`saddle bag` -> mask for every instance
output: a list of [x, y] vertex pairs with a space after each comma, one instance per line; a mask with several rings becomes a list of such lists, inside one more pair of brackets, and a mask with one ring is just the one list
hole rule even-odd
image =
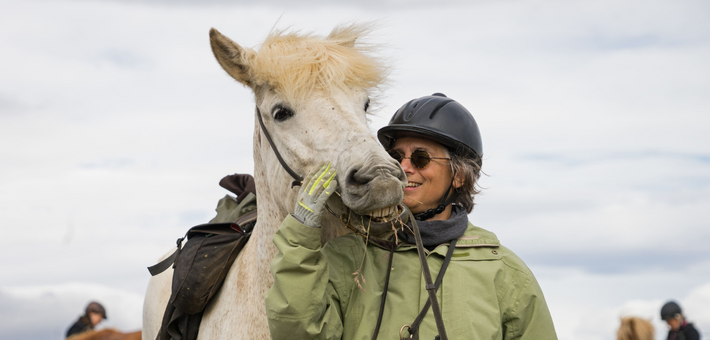
[[256, 220], [256, 210], [242, 216], [236, 223], [216, 223], [199, 225], [191, 228], [184, 237], [177, 240], [178, 246], [187, 238], [183, 246], [165, 260], [149, 269], [154, 276], [163, 271], [172, 264], [173, 268], [172, 292], [164, 313], [158, 340], [177, 340], [196, 339], [203, 312], [209, 301], [221, 287], [227, 274], [235, 259], [249, 239], [254, 224]]
[[[241, 223], [222, 223], [198, 225], [190, 229], [187, 234], [187, 241], [175, 261], [172, 288], [171, 303], [177, 308], [189, 314], [194, 314], [204, 310], [208, 301], [220, 288], [230, 267], [250, 237], [252, 224]], [[256, 210], [243, 217], [247, 219], [256, 220]]]
[[[211, 222], [190, 228], [184, 237], [178, 239], [176, 251], [158, 264], [148, 268], [153, 277], [173, 266], [171, 294], [163, 318], [157, 340], [191, 340], [196, 339], [204, 310], [212, 297], [219, 291], [234, 261], [249, 239], [257, 217], [255, 193], [246, 191], [235, 200], [228, 196], [221, 200], [217, 209], [218, 215]], [[249, 182], [253, 183], [253, 178], [249, 177]], [[233, 192], [238, 191], [227, 188]]]

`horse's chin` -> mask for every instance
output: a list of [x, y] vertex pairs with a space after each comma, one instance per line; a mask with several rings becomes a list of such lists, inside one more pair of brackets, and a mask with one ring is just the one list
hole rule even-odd
[[365, 214], [359, 214], [348, 207], [337, 197], [332, 197], [328, 202], [328, 209], [331, 214], [338, 216], [348, 229], [357, 234], [364, 236], [382, 240], [389, 240], [397, 230], [403, 228], [408, 221], [409, 215], [406, 210], [407, 208], [401, 203], [394, 206], [384, 207]]

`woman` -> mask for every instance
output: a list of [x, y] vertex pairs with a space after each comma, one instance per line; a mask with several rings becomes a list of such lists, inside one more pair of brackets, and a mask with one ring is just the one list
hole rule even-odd
[[[556, 339], [553, 324], [541, 290], [530, 270], [516, 255], [501, 245], [494, 234], [469, 223], [467, 213], [471, 212], [480, 171], [482, 150], [480, 135], [475, 120], [463, 106], [441, 94], [411, 100], [397, 111], [388, 125], [378, 132], [378, 138], [393, 158], [400, 162], [408, 180], [403, 201], [416, 218], [432, 275], [444, 274], [440, 284], [435, 285], [437, 304], [448, 339]], [[272, 264], [274, 284], [265, 298], [272, 339], [389, 339], [410, 338], [433, 339], [440, 334], [436, 316], [428, 303], [429, 298], [411, 228], [405, 227], [398, 231], [396, 248], [391, 249], [351, 234], [334, 239], [321, 248], [319, 226], [325, 202], [336, 188], [335, 171], [325, 166], [304, 181], [294, 213], [285, 219], [273, 239], [279, 251]], [[392, 250], [392, 264], [388, 261]]]
[[73, 335], [82, 333], [95, 329], [93, 328], [103, 320], [107, 318], [105, 309], [100, 303], [96, 302], [92, 302], [87, 305], [84, 315], [83, 315], [67, 330], [66, 337], [68, 338]]
[[670, 301], [662, 306], [660, 314], [662, 319], [668, 324], [669, 330], [667, 338], [669, 340], [698, 340], [702, 338], [699, 333], [692, 323], [688, 323], [685, 319], [680, 306], [675, 301]]

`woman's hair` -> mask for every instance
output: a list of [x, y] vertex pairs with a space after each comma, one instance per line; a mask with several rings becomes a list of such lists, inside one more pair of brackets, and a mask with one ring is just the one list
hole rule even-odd
[[474, 198], [480, 191], [480, 186], [477, 184], [481, 174], [482, 160], [481, 156], [473, 154], [469, 151], [460, 146], [455, 149], [447, 149], [451, 159], [450, 166], [452, 173], [458, 176], [462, 176], [463, 184], [454, 191], [459, 195], [454, 202], [455, 203], [464, 207], [469, 214], [475, 205]]
[[654, 340], [654, 330], [652, 324], [647, 320], [636, 317], [626, 317], [621, 319], [621, 325], [617, 333], [617, 340]]

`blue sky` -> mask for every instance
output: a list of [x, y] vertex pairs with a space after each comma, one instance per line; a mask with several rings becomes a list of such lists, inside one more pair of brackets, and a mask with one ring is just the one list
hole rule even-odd
[[503, 243], [523, 258], [541, 282], [561, 339], [596, 340], [613, 338], [622, 314], [653, 318], [659, 340], [666, 329], [656, 314], [666, 299], [677, 299], [703, 332], [710, 336], [710, 208], [710, 37], [709, 4], [701, 1], [450, 1], [434, 6], [425, 1], [309, 2], [307, 6], [275, 1], [260, 5], [215, 0], [201, 6], [191, 1], [4, 1], [0, 5], [0, 224], [4, 236], [0, 240], [0, 339], [59, 339], [90, 299], [103, 301], [111, 317], [104, 325], [129, 331], [140, 328], [141, 303], [148, 279], [146, 267], [170, 249], [188, 227], [211, 219], [216, 202], [227, 193], [216, 184], [225, 174], [252, 172], [251, 145], [253, 102], [250, 92], [225, 75], [209, 49], [208, 32], [212, 26], [244, 46], [256, 46], [274, 25], [326, 34], [337, 24], [375, 19], [382, 25], [370, 39], [393, 68], [389, 83], [375, 105], [372, 130], [385, 125], [392, 112], [409, 99], [440, 91], [462, 103], [474, 114], [483, 134], [485, 189], [470, 219], [473, 223], [496, 233]]

